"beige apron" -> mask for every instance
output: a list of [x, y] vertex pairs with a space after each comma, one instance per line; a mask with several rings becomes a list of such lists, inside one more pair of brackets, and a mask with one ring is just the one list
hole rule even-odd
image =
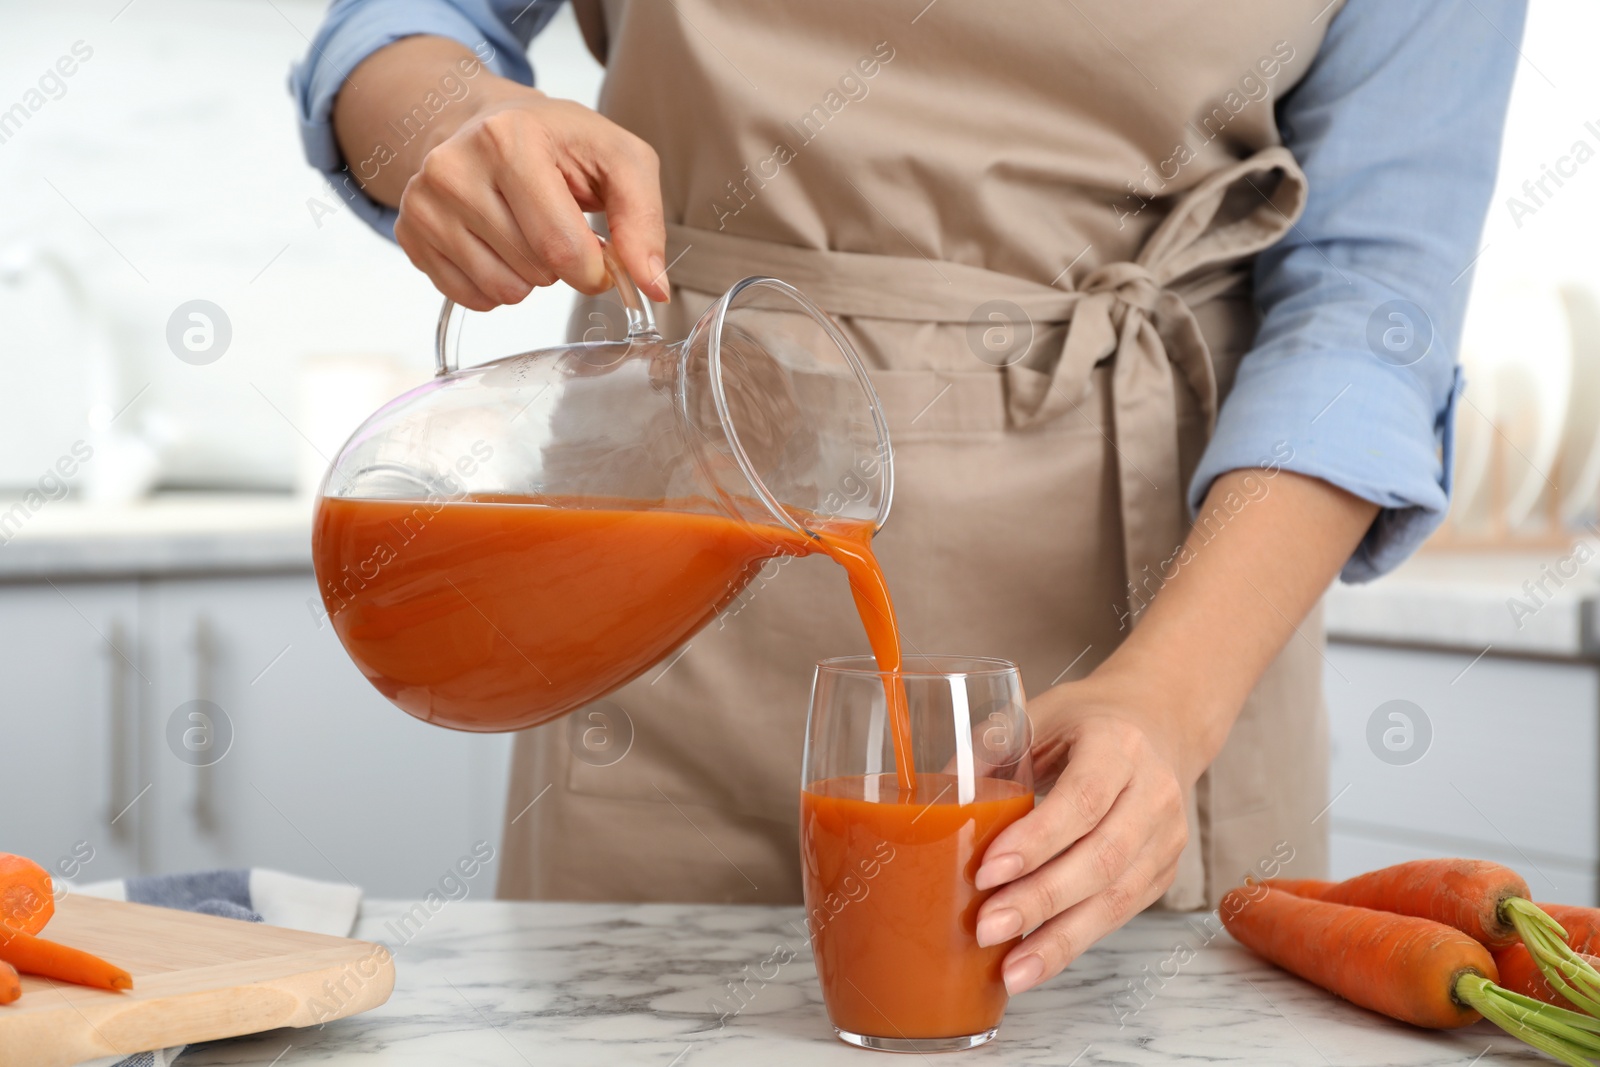
[[[894, 513], [876, 541], [911, 653], [994, 655], [1018, 662], [1030, 694], [1088, 673], [1116, 647], [1187, 529], [1183, 491], [1255, 327], [1248, 258], [1287, 232], [1303, 205], [1306, 180], [1278, 137], [1272, 102], [1304, 75], [1331, 15], [1316, 0], [1162, 4], [1159, 14], [1109, 0], [981, 5], [966, 0], [758, 5], [726, 0], [577, 4], [586, 37], [608, 66], [601, 111], [653, 144], [660, 156], [675, 301], [661, 315], [664, 333], [679, 338], [706, 304], [745, 274], [771, 274], [793, 283], [835, 316], [869, 365], [888, 418], [896, 466]], [[814, 661], [868, 650], [842, 571], [821, 557], [772, 563], [718, 620], [599, 709], [518, 737], [499, 892], [505, 897], [755, 902], [800, 900], [796, 810], [804, 722]], [[1290, 845], [1295, 876], [1322, 874], [1327, 850], [1316, 818], [1326, 795], [1326, 734], [1320, 686], [1320, 616], [1313, 616], [1269, 669], [1189, 804], [1193, 833], [1165, 905], [1198, 908]], [[617, 732], [605, 759], [583, 743], [597, 729]]]

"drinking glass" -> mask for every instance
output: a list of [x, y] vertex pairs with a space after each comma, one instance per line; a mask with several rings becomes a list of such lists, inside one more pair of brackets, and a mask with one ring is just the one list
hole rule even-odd
[[[1008, 1001], [1000, 964], [1013, 942], [981, 948], [975, 938], [977, 911], [990, 892], [975, 889], [975, 876], [985, 850], [998, 832], [1034, 807], [1030, 730], [1020, 677], [1015, 665], [998, 659], [908, 656], [899, 673], [880, 672], [871, 656], [823, 660], [816, 668], [802, 771], [800, 837], [808, 926], [827, 1013], [839, 1037], [852, 1045], [888, 1051], [933, 1052], [975, 1047], [994, 1037]], [[909, 719], [914, 785], [903, 781], [891, 715], [896, 687], [902, 688]]]

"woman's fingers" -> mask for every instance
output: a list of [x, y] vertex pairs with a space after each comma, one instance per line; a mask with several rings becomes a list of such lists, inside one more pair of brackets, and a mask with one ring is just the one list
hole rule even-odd
[[[1105, 890], [1131, 871], [1138, 873], [1137, 859], [1161, 833], [1156, 821], [1162, 817], [1160, 801], [1154, 796], [1158, 786], [1137, 782], [1121, 796], [1106, 818], [1055, 858], [997, 891], [981, 906], [976, 933], [980, 945], [997, 944], [1043, 924], [1052, 917]], [[1142, 873], [1148, 880], [1155, 871]]]
[[[552, 284], [555, 278], [535, 260], [509, 208], [490, 179], [493, 175], [465, 152], [431, 152], [402, 195], [401, 215], [425, 229], [432, 244], [449, 251], [465, 230], [491, 249], [497, 262], [525, 283], [518, 301], [534, 287]], [[493, 294], [492, 285], [504, 275], [497, 270], [493, 276], [472, 274], [480, 289]]]
[[473, 287], [490, 298], [491, 307], [519, 303], [533, 288], [510, 268], [494, 250], [471, 231], [461, 226], [450, 226], [426, 234], [426, 244], [470, 282]]
[[535, 261], [544, 270], [581, 292], [592, 295], [606, 291], [613, 284], [603, 258], [599, 237], [595, 235], [558, 173], [535, 166], [531, 163], [517, 168], [500, 187], [521, 232], [527, 241]]
[[1045, 922], [1008, 953], [1001, 969], [1009, 995], [1018, 994], [1057, 974], [1097, 941], [1122, 926], [1135, 915], [1156, 901], [1175, 878], [1178, 863], [1175, 859], [1152, 880], [1130, 871], [1097, 895], [1084, 900]]
[[457, 217], [462, 225], [492, 250], [495, 256], [524, 282], [530, 291], [534, 288], [555, 284], [557, 276], [539, 262], [506, 201], [494, 187], [479, 186], [477, 194], [469, 199], [465, 192], [455, 191]]
[[1105, 817], [1132, 777], [1138, 741], [1134, 727], [1109, 719], [1103, 727], [1080, 728], [1066, 767], [1054, 787], [1034, 810], [1003, 830], [988, 847], [976, 877], [976, 888], [985, 889], [1004, 884], [1035, 870], [1088, 833]]
[[664, 219], [659, 178], [659, 161], [653, 149], [641, 139], [619, 130], [621, 137], [608, 151], [607, 164], [599, 172], [599, 192], [606, 205], [607, 221], [620, 261], [648, 297], [658, 302], [667, 302], [671, 296], [666, 274]]
[[441, 293], [456, 303], [475, 311], [490, 311], [500, 303], [491, 298], [475, 285], [451, 262], [430, 245], [414, 250], [408, 247], [406, 251], [413, 264], [425, 273]]
[[1154, 753], [1137, 727], [1118, 719], [1100, 719], [1078, 723], [1068, 763], [1056, 788], [1034, 812], [1008, 827], [989, 848], [978, 877], [980, 887], [997, 877], [1005, 883], [981, 907], [975, 935], [980, 945], [996, 945], [1032, 931], [1008, 953], [1003, 972], [1009, 992], [1017, 993], [1059, 972], [1087, 947], [1159, 897], [1171, 883], [1187, 834], [1183, 791], [1169, 767]]
[[1003, 829], [987, 847], [975, 880], [977, 889], [995, 889], [979, 909], [974, 937], [981, 946], [997, 945], [1021, 938], [1007, 953], [1002, 972], [1009, 992], [1017, 993], [1057, 973], [1090, 945], [1158, 898], [1171, 885], [1187, 838], [1186, 788], [1170, 754], [1164, 714], [1124, 702], [1115, 689], [1099, 693], [1091, 680], [1060, 685], [1029, 705], [1043, 723], [1032, 751], [1038, 773], [1042, 756], [1053, 760], [1045, 770], [1061, 767], [1056, 784], [1032, 812]]
[[1109, 888], [1128, 876], [1140, 883], [1140, 890], [1153, 890], [1157, 896], [1167, 888], [1157, 876], [1176, 860], [1188, 838], [1182, 795], [1174, 781], [1152, 777], [1138, 782], [1125, 793], [1103, 823], [1041, 871], [1013, 887], [1020, 896], [1020, 907], [1031, 928], [1093, 896], [1111, 894]]
[[485, 127], [495, 158], [496, 184], [539, 268], [590, 295], [603, 292], [612, 285], [598, 241], [577, 203], [562, 164], [545, 135], [528, 127], [530, 120], [515, 112], [486, 119]]
[[519, 302], [535, 287], [562, 281], [587, 294], [601, 293], [613, 285], [600, 244], [584, 216], [584, 210], [605, 210], [621, 264], [647, 294], [658, 301], [668, 298], [663, 257], [665, 241], [657, 159], [648, 144], [589, 109], [527, 90], [504, 99], [429, 152], [401, 195], [395, 236], [411, 258], [449, 296], [470, 307]]
[[[440, 166], [425, 164], [423, 171], [413, 178], [402, 195], [400, 211], [395, 227], [395, 238], [416, 266], [425, 271], [442, 293], [475, 310], [486, 310], [501, 304], [520, 302], [533, 288], [505, 260], [470, 227], [467, 216], [473, 213], [457, 195], [454, 184], [439, 175]], [[446, 278], [455, 283], [455, 292], [446, 287]], [[478, 307], [486, 297], [489, 307]], [[440, 262], [450, 265], [447, 271]]]
[[[1175, 782], [1154, 774], [1137, 779], [1119, 798], [1103, 821], [1058, 857], [986, 900], [978, 925], [979, 944], [996, 944], [1029, 930], [1034, 931], [1008, 954], [1005, 971], [1008, 988], [1013, 994], [1059, 972], [1093, 942], [1121, 925], [1157, 898], [1170, 886], [1178, 856], [1187, 838], [1182, 795]], [[1027, 957], [1037, 957], [1037, 967]]]

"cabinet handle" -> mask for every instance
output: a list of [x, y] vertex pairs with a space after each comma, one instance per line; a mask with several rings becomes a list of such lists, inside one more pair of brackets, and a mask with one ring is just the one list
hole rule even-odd
[[[194, 688], [196, 699], [212, 703], [214, 695], [214, 677], [213, 664], [215, 651], [211, 625], [206, 615], [200, 614], [195, 617], [193, 636], [193, 648], [195, 669]], [[216, 803], [215, 763], [208, 760], [195, 767], [195, 790], [191, 814], [196, 827], [204, 832], [213, 833], [220, 827]], [[213, 740], [216, 723], [212, 722], [207, 727]]]
[[132, 798], [131, 778], [128, 773], [129, 755], [133, 739], [128, 719], [126, 642], [123, 621], [115, 616], [109, 626], [110, 660], [108, 701], [109, 799], [105, 817], [110, 835], [116, 840], [126, 842], [133, 837], [134, 821], [123, 817]]

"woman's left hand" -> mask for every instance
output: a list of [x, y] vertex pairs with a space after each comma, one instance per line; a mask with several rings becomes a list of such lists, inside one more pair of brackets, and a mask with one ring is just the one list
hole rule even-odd
[[1083, 951], [1158, 899], [1175, 879], [1179, 854], [1188, 840], [1185, 795], [1200, 771], [1183, 767], [1183, 748], [1170, 707], [1160, 707], [1136, 680], [1099, 673], [1051, 689], [1028, 703], [1034, 730], [1033, 760], [1040, 785], [1056, 782], [1034, 810], [1004, 830], [989, 846], [976, 876], [977, 889], [1001, 886], [981, 907], [976, 931], [979, 945], [994, 945], [1032, 931], [1006, 955], [1003, 972], [1009, 994], [1017, 994], [1060, 972]]

